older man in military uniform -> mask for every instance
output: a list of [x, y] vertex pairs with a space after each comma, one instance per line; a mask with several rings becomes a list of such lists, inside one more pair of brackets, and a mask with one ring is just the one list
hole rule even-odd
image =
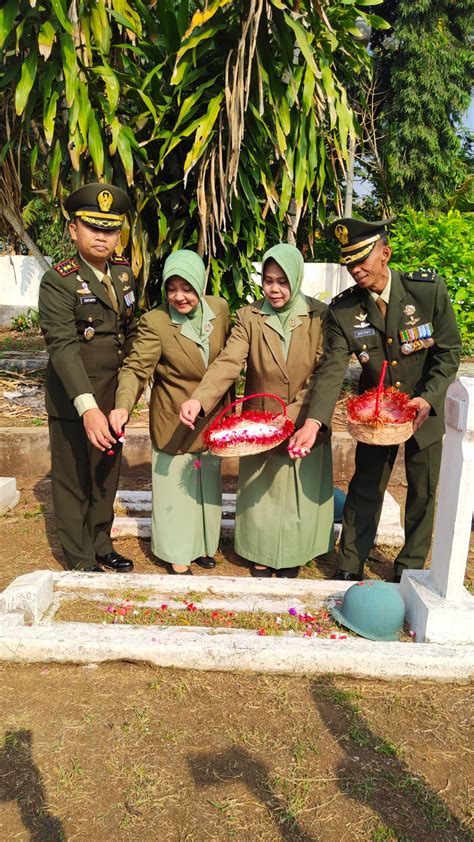
[[[392, 252], [388, 243], [387, 228], [394, 218], [371, 223], [360, 219], [344, 218], [333, 223], [330, 230], [341, 245], [341, 260], [356, 283], [336, 297], [330, 308], [327, 349], [318, 370], [305, 424], [290, 441], [293, 448], [311, 448], [320, 427], [329, 426], [350, 355], [355, 353], [362, 366], [358, 393], [377, 385], [384, 359], [389, 363], [384, 386], [392, 386], [408, 394], [417, 413], [412, 437], [405, 443], [405, 466], [408, 486], [405, 515], [405, 542], [395, 561], [394, 581], [398, 582], [404, 569], [422, 569], [430, 546], [444, 426], [444, 404], [447, 388], [454, 379], [460, 360], [460, 338], [447, 290], [442, 279], [430, 270], [406, 273], [390, 270], [388, 265]], [[355, 472], [350, 484], [344, 510], [338, 569], [334, 578], [342, 580], [361, 580], [365, 562], [374, 540], [381, 512], [384, 494], [399, 446], [380, 446], [357, 443]]]
[[118, 482], [121, 454], [120, 444], [111, 433], [107, 418], [113, 407], [119, 369], [131, 346], [136, 330], [134, 318], [135, 302], [133, 275], [127, 260], [114, 254], [119, 241], [124, 216], [130, 206], [130, 200], [124, 191], [109, 184], [86, 184], [70, 194], [64, 205], [70, 217], [69, 232], [78, 249], [76, 256], [60, 263], [45, 273], [41, 281], [39, 299], [40, 319], [49, 354], [46, 381], [46, 407], [48, 413], [52, 463], [52, 494], [57, 531], [68, 568], [99, 572], [105, 569], [121, 572], [132, 570], [133, 563], [113, 550], [110, 535], [113, 518], [113, 504]]

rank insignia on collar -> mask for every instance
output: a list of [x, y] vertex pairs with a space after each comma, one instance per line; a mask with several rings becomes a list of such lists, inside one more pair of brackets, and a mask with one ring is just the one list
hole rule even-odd
[[295, 318], [291, 318], [288, 323], [290, 328], [291, 328], [295, 327], [298, 323], [298, 320]]
[[212, 324], [210, 322], [206, 322], [203, 326], [203, 330], [206, 334], [210, 334], [212, 332], [213, 328]]
[[115, 253], [113, 256], [109, 258], [109, 262], [112, 264], [117, 265], [124, 265], [129, 266], [130, 264], [128, 260], [128, 259], [121, 255], [117, 255]]
[[411, 316], [415, 313], [416, 309], [417, 308], [413, 305], [409, 304], [405, 306], [404, 311], [404, 315]]

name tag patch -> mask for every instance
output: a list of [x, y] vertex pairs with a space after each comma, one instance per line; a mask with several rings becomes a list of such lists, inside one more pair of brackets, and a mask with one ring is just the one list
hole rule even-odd
[[84, 305], [85, 304], [97, 303], [97, 299], [96, 297], [91, 295], [91, 296], [84, 297], [86, 296], [81, 297], [81, 299], [80, 303]]
[[377, 333], [376, 332], [374, 328], [366, 328], [362, 329], [355, 329], [353, 334], [354, 338], [360, 338], [366, 336], [374, 335]]

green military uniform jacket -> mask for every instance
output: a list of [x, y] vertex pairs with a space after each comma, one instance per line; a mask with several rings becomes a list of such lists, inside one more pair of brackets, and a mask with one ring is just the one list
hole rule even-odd
[[[313, 381], [315, 367], [323, 352], [324, 331], [328, 310], [327, 305], [316, 299], [304, 296], [308, 315], [295, 317], [287, 360], [283, 353], [281, 334], [272, 325], [273, 317], [262, 312], [264, 299], [244, 307], [237, 312], [236, 322], [226, 346], [206, 375], [192, 397], [199, 400], [206, 415], [210, 412], [218, 399], [238, 377], [246, 363], [245, 395], [260, 393], [272, 393], [283, 399], [287, 406], [287, 413], [297, 427], [305, 421], [308, 397]], [[248, 401], [243, 409], [262, 409], [274, 412], [279, 412], [279, 404], [272, 398], [262, 398]], [[322, 434], [318, 438], [318, 445], [326, 437]]]
[[118, 256], [108, 259], [109, 272], [117, 298], [119, 311], [117, 316], [105, 288], [79, 254], [74, 258], [64, 261], [45, 273], [40, 283], [39, 304], [40, 320], [49, 354], [49, 359], [46, 376], [46, 409], [50, 416], [71, 420], [80, 419], [72, 401], [80, 394], [93, 393], [101, 410], [106, 414], [113, 408], [119, 368], [130, 348], [136, 333], [134, 317], [135, 303], [135, 289], [133, 275], [127, 260]]
[[[208, 420], [197, 419], [195, 429], [191, 430], [179, 421], [180, 405], [190, 397], [205, 375], [207, 366], [195, 337], [187, 332], [192, 329], [190, 322], [178, 323], [171, 318], [168, 304], [165, 303], [142, 316], [136, 341], [120, 375], [115, 404], [117, 408], [124, 408], [131, 412], [149, 378], [153, 378], [150, 405], [150, 434], [155, 448], [171, 455], [196, 452], [202, 449], [202, 436]], [[230, 331], [230, 320], [228, 306], [224, 299], [213, 296], [203, 296], [202, 301], [206, 303], [209, 316], [203, 327], [208, 336], [209, 348], [209, 365], [214, 361], [225, 344]]]
[[[385, 322], [374, 300], [368, 292], [354, 285], [335, 298], [330, 306], [327, 349], [318, 371], [308, 410], [307, 417], [316, 419], [329, 426], [351, 353], [358, 357], [362, 354], [362, 369], [359, 385], [359, 394], [377, 385], [384, 359], [389, 362], [384, 386], [392, 385], [412, 397], [421, 397], [428, 401], [432, 408], [430, 416], [414, 435], [419, 447], [424, 448], [441, 438], [444, 432], [444, 403], [448, 386], [454, 379], [459, 364], [461, 343], [454, 314], [446, 287], [442, 279], [429, 270], [403, 274], [396, 271], [391, 271], [391, 292]], [[431, 325], [434, 345], [406, 355], [402, 353], [403, 338], [399, 332], [410, 330], [410, 326], [418, 328], [422, 325]]]

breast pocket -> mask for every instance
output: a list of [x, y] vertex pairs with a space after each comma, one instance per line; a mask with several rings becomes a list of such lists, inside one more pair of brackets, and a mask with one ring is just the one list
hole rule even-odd
[[76, 322], [81, 329], [86, 323], [95, 327], [103, 322], [103, 313], [101, 304], [100, 304], [97, 299], [94, 301], [86, 301], [78, 304], [75, 309], [75, 314]]

